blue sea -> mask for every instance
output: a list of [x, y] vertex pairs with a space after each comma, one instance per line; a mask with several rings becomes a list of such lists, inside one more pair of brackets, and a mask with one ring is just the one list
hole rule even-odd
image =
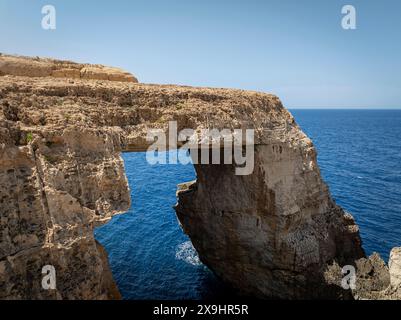
[[[123, 156], [131, 190], [132, 206], [128, 213], [113, 217], [111, 222], [97, 229], [95, 235], [108, 251], [112, 272], [124, 299], [211, 299], [233, 294], [200, 261], [187, 236], [181, 231], [173, 209], [176, 199], [176, 184], [195, 179], [193, 165], [148, 165], [144, 153], [127, 153]], [[365, 251], [370, 254], [376, 250], [387, 261], [391, 247], [401, 246], [401, 110], [291, 110], [297, 122], [313, 141], [318, 151], [318, 160], [324, 180], [328, 183], [335, 201], [354, 216], [359, 226]]]

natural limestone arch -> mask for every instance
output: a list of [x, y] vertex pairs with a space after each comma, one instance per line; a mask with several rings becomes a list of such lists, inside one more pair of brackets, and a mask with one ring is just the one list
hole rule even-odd
[[[236, 176], [231, 165], [195, 165], [198, 180], [178, 192], [177, 215], [185, 232], [189, 235], [203, 262], [224, 280], [244, 293], [264, 298], [309, 298], [396, 297], [399, 275], [392, 270], [398, 270], [399, 250], [394, 250], [390, 272], [377, 255], [367, 260], [362, 249], [358, 229], [352, 217], [334, 203], [320, 175], [314, 146], [276, 96], [252, 91], [139, 84], [134, 77], [118, 69], [45, 59], [5, 56], [0, 57], [0, 231], [2, 238], [0, 246], [0, 298], [69, 299], [97, 299], [120, 298], [108, 267], [106, 254], [93, 237], [93, 227], [108, 221], [113, 215], [127, 211], [130, 206], [129, 189], [120, 152], [125, 151], [143, 151], [147, 149], [146, 133], [149, 128], [167, 129], [168, 120], [176, 120], [179, 128], [255, 129], [255, 170], [250, 176]], [[357, 266], [362, 285], [354, 292], [341, 289], [341, 268], [345, 263]], [[57, 269], [57, 291], [46, 291], [41, 288], [41, 268], [49, 263]], [[371, 282], [375, 287], [375, 294], [371, 293]]]

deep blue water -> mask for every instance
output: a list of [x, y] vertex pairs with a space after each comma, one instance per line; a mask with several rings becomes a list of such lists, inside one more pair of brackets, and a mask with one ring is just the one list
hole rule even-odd
[[96, 230], [95, 234], [97, 239], [104, 245], [109, 255], [109, 259], [113, 275], [124, 299], [211, 299], [219, 297], [230, 293], [222, 283], [201, 263], [187, 236], [183, 234], [177, 221], [173, 207], [176, 202], [176, 196], [177, 184], [195, 179], [195, 172], [192, 164], [186, 165], [149, 165], [146, 161], [145, 153], [124, 153], [123, 157], [131, 191], [132, 205], [130, 212], [113, 217], [112, 221]]
[[[108, 251], [113, 274], [124, 299], [203, 299], [219, 297], [230, 293], [199, 260], [188, 239], [182, 232], [177, 221], [172, 207], [176, 202], [175, 192], [177, 183], [193, 180], [195, 176], [192, 165], [148, 165], [144, 153], [131, 153], [123, 155], [132, 196], [132, 207], [128, 213], [114, 217], [111, 222], [97, 229], [95, 235]], [[291, 110], [298, 123], [314, 142], [318, 151], [318, 160], [324, 179], [329, 185], [332, 194], [337, 203], [354, 215], [360, 227], [364, 248], [368, 254], [377, 251], [387, 260], [392, 247], [401, 245], [401, 111], [349, 110]]]
[[365, 251], [368, 255], [376, 251], [387, 261], [391, 249], [396, 246], [401, 246], [401, 110], [291, 110], [292, 114], [305, 133], [311, 138], [318, 150], [318, 160], [324, 180], [328, 183], [331, 192], [336, 202], [353, 215], [359, 225]]

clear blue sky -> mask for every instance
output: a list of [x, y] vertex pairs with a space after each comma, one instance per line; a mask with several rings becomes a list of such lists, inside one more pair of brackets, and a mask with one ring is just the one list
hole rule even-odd
[[[53, 57], [122, 67], [137, 76], [141, 82], [154, 83], [170, 83], [203, 86], [241, 88], [276, 93], [287, 107], [361, 107], [386, 108], [401, 107], [401, 0], [265, 0], [261, 1], [185, 0], [136, 1], [74, 0], [0, 0], [0, 52], [15, 54]], [[57, 12], [57, 30], [47, 32], [41, 28], [41, 7], [46, 4], [55, 5]], [[357, 12], [357, 30], [343, 30], [341, 26], [341, 7], [346, 4], [355, 5]]]

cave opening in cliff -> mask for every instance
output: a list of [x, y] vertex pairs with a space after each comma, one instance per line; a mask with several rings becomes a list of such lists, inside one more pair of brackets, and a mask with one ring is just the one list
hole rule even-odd
[[[190, 161], [185, 165], [181, 163], [173, 164], [148, 164], [145, 152], [127, 152], [122, 154], [131, 194], [131, 207], [128, 212], [115, 216], [109, 223], [95, 230], [96, 239], [106, 248], [109, 255], [109, 259], [114, 278], [124, 299], [186, 299], [208, 298], [226, 294], [228, 290], [200, 260], [188, 237], [183, 233], [175, 214], [173, 207], [177, 203], [176, 193], [178, 184], [196, 179], [194, 165]], [[172, 156], [173, 151], [165, 152], [165, 156]]]

